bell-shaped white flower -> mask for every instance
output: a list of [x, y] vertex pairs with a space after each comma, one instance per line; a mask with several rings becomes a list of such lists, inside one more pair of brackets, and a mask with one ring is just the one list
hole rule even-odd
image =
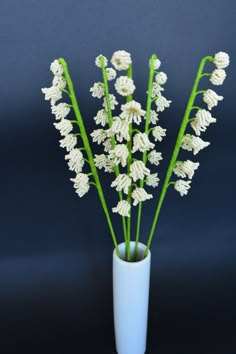
[[54, 76], [52, 83], [52, 86], [57, 87], [59, 88], [57, 89], [64, 89], [66, 87], [67, 83], [64, 77], [62, 76]]
[[147, 134], [145, 133], [138, 133], [134, 135], [133, 140], [133, 144], [132, 153], [134, 153], [137, 151], [143, 152], [148, 151], [154, 148], [155, 145], [152, 143], [150, 141]]
[[152, 164], [158, 166], [161, 160], [163, 160], [162, 155], [162, 153], [160, 152], [158, 152], [154, 150], [152, 151], [148, 154], [148, 161]]
[[103, 143], [102, 143], [104, 147], [104, 151], [106, 152], [110, 152], [112, 149], [112, 145], [111, 138], [106, 139]]
[[109, 153], [109, 158], [113, 161], [114, 165], [118, 165], [121, 164], [123, 168], [124, 167], [125, 167], [127, 163], [127, 159], [129, 154], [128, 148], [123, 144], [117, 144]]
[[62, 136], [65, 136], [70, 133], [73, 129], [73, 125], [70, 120], [66, 119], [62, 119], [60, 122], [56, 123], [54, 123], [55, 128], [59, 131]]
[[89, 179], [87, 175], [87, 174], [82, 173], [78, 173], [75, 178], [73, 178], [69, 179], [73, 182], [74, 182], [74, 188], [76, 189], [76, 193], [80, 196], [78, 197], [83, 197], [89, 190], [90, 186], [89, 183]]
[[211, 113], [208, 111], [204, 109], [200, 109], [196, 114], [195, 118], [192, 119], [190, 124], [194, 131], [195, 131], [196, 135], [200, 136], [201, 132], [205, 132], [207, 128], [211, 123], [215, 123], [216, 121], [216, 119], [212, 117]]
[[121, 215], [122, 216], [126, 217], [130, 217], [130, 214], [129, 214], [131, 207], [130, 203], [124, 200], [120, 201], [119, 201], [116, 207], [112, 208], [113, 213], [117, 213]]
[[216, 52], [214, 59], [214, 63], [218, 69], [222, 69], [226, 68], [229, 64], [230, 62], [229, 55], [227, 53], [223, 52], [218, 52], [217, 54]]
[[102, 143], [106, 140], [107, 136], [107, 132], [103, 129], [97, 129], [95, 130], [90, 134], [92, 138], [93, 142], [95, 142], [100, 145]]
[[179, 192], [181, 196], [187, 195], [188, 191], [190, 188], [191, 181], [187, 181], [183, 180], [180, 179], [179, 181], [178, 179], [174, 185], [175, 190]]
[[[154, 70], [158, 70], [161, 65], [161, 62], [158, 58], [154, 60], [153, 63], [153, 68]], [[151, 60], [149, 61], [149, 65], [150, 67]]]
[[203, 141], [201, 138], [193, 136], [194, 135], [185, 135], [182, 140], [182, 148], [188, 151], [193, 151], [194, 156], [195, 155], [201, 150], [206, 147], [210, 145], [210, 142]]
[[167, 100], [164, 96], [160, 95], [159, 96], [155, 101], [155, 103], [157, 107], [157, 112], [161, 112], [165, 110], [167, 108], [169, 108], [172, 101], [171, 100]]
[[106, 67], [108, 62], [107, 58], [101, 54], [99, 55], [95, 58], [95, 65], [100, 68], [102, 67], [100, 59], [102, 56], [104, 60], [104, 67]]
[[159, 141], [161, 142], [166, 135], [166, 129], [165, 129], [160, 126], [155, 126], [157, 127], [153, 128], [152, 133], [153, 136], [155, 141]]
[[226, 73], [225, 70], [221, 69], [215, 69], [212, 73], [212, 74], [210, 78], [211, 83], [214, 85], [222, 85], [226, 77]]
[[127, 120], [122, 119], [119, 117], [113, 117], [113, 120], [112, 125], [108, 132], [111, 136], [116, 136], [117, 141], [122, 142], [124, 138], [127, 142], [128, 141], [130, 140], [129, 129], [129, 124], [127, 121]]
[[77, 142], [77, 138], [73, 134], [69, 134], [64, 137], [64, 138], [59, 141], [60, 143], [60, 147], [64, 148], [69, 152], [76, 146]]
[[112, 56], [111, 61], [112, 65], [114, 66], [116, 70], [120, 71], [123, 70], [127, 70], [132, 62], [130, 53], [127, 52], [123, 50], [119, 50], [115, 52], [114, 52]]
[[[117, 103], [116, 98], [113, 94], [109, 94], [109, 98], [110, 106], [111, 110], [114, 110], [116, 105], [118, 105], [118, 101]], [[104, 98], [103, 105], [103, 107], [107, 110], [108, 110], [107, 105], [106, 98]]]
[[100, 98], [104, 96], [104, 84], [100, 82], [96, 82], [98, 83], [94, 83], [94, 85], [90, 88], [90, 92], [91, 92], [93, 97]]
[[104, 168], [104, 171], [109, 173], [113, 172], [113, 163], [105, 154], [101, 154], [99, 155], [95, 155], [94, 160], [95, 166], [99, 169], [100, 169]]
[[108, 81], [111, 81], [115, 79], [116, 77], [116, 71], [112, 68], [106, 68], [106, 72]]
[[56, 102], [62, 98], [62, 93], [60, 89], [56, 86], [52, 86], [48, 88], [42, 88], [41, 90], [42, 92], [45, 96], [45, 100], [49, 100], [51, 101], [51, 105], [55, 105]]
[[150, 170], [146, 167], [143, 161], [135, 160], [130, 166], [130, 176], [131, 176], [133, 181], [135, 182], [140, 179], [141, 180], [142, 180], [147, 176], [150, 174]]
[[203, 95], [203, 100], [207, 105], [209, 110], [210, 110], [215, 106], [217, 106], [218, 102], [223, 100], [223, 96], [218, 95], [212, 90], [208, 89]]
[[141, 123], [142, 119], [146, 112], [141, 108], [141, 104], [137, 102], [134, 100], [130, 101], [125, 104], [121, 105], [121, 108], [122, 112], [120, 115], [120, 116], [122, 119], [126, 119], [129, 123], [133, 122], [139, 125]]
[[[164, 88], [160, 85], [158, 83], [154, 82], [152, 88], [152, 93], [151, 97], [153, 98], [161, 96], [161, 92], [164, 91]], [[148, 91], [147, 92], [148, 94]]]
[[187, 177], [191, 180], [195, 172], [195, 170], [197, 170], [200, 164], [199, 163], [195, 163], [189, 160], [185, 161], [177, 161], [175, 165], [175, 167], [173, 171], [177, 176], [183, 178]]
[[156, 111], [152, 110], [150, 112], [150, 122], [155, 125], [159, 119], [158, 118], [158, 113]]
[[115, 85], [115, 88], [118, 93], [119, 94], [123, 96], [127, 96], [132, 95], [135, 89], [136, 88], [132, 79], [126, 76], [120, 76], [116, 81], [114, 87]]
[[96, 117], [95, 115], [94, 120], [97, 125], [101, 124], [102, 127], [103, 125], [103, 127], [108, 124], [108, 117], [107, 113], [105, 109], [102, 109], [98, 111]]
[[124, 174], [119, 174], [113, 182], [112, 181], [111, 187], [115, 187], [118, 192], [121, 191], [122, 191], [126, 194], [128, 194], [129, 188], [132, 182], [131, 178], [128, 175]]
[[70, 111], [70, 107], [68, 107], [68, 104], [64, 103], [59, 103], [59, 104], [51, 106], [51, 113], [55, 115], [55, 119], [58, 120], [64, 119], [69, 113]]
[[167, 76], [166, 73], [162, 72], [160, 72], [155, 76], [155, 80], [158, 85], [163, 85], [165, 84], [167, 80]]
[[144, 188], [137, 188], [133, 190], [132, 194], [131, 194], [134, 201], [133, 200], [133, 204], [135, 207], [138, 203], [143, 202], [152, 198], [154, 197], [152, 195], [147, 193]]
[[68, 165], [70, 170], [76, 172], [76, 173], [80, 173], [82, 170], [84, 163], [83, 155], [79, 149], [78, 148], [74, 148], [65, 156], [65, 160], [68, 160]]
[[62, 76], [64, 72], [63, 69], [62, 65], [61, 65], [57, 59], [56, 59], [51, 63], [50, 67], [50, 71], [51, 70], [54, 76]]
[[158, 178], [158, 174], [156, 173], [152, 174], [151, 174], [146, 177], [146, 185], [150, 186], [155, 188], [156, 187], [158, 186], [160, 179]]

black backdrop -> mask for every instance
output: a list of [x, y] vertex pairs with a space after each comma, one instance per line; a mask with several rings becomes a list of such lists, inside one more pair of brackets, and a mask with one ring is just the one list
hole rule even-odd
[[[49, 63], [55, 58], [62, 56], [68, 61], [86, 125], [91, 132], [93, 125], [93, 118], [101, 103], [90, 97], [89, 87], [100, 78], [100, 72], [94, 65], [94, 58], [101, 53], [109, 57], [116, 49], [124, 49], [132, 53], [134, 64], [134, 77], [137, 88], [136, 98], [144, 104], [148, 70], [147, 61], [153, 52], [158, 54], [169, 77], [165, 93], [173, 102], [171, 108], [161, 116], [161, 125], [168, 129], [168, 137], [161, 146], [165, 159], [159, 170], [162, 178], [172, 149], [197, 67], [201, 57], [223, 50], [231, 54], [231, 64], [227, 71], [227, 81], [216, 91], [226, 97], [213, 112], [219, 121], [210, 127], [203, 138], [212, 144], [196, 157], [202, 164], [195, 175], [191, 193], [184, 199], [173, 191], [168, 193], [152, 246], [152, 265], [148, 343], [148, 353], [170, 354], [213, 353], [236, 354], [235, 323], [236, 244], [235, 239], [235, 109], [235, 27], [236, 5], [234, 0], [219, 1], [157, 0], [136, 1], [132, 0], [107, 1], [45, 0], [0, 0], [0, 64], [1, 80], [0, 91], [1, 113], [0, 140], [1, 150], [0, 297], [0, 353], [33, 354], [115, 353], [112, 316], [111, 259], [113, 248], [104, 216], [94, 190], [81, 200], [77, 197], [69, 180], [71, 176], [64, 161], [64, 152], [59, 147], [58, 134], [54, 127], [48, 103], [43, 100], [40, 88], [50, 85]], [[152, 216], [153, 200], [144, 209], [142, 239], [145, 243]], [[119, 217], [114, 216], [117, 233], [121, 233]], [[108, 196], [110, 205], [115, 202]]]

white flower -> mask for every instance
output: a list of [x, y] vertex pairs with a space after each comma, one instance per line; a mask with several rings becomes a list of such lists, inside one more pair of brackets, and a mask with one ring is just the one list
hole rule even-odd
[[216, 52], [214, 59], [214, 63], [218, 69], [222, 69], [226, 68], [229, 64], [230, 62], [229, 55], [227, 53], [223, 52], [218, 52], [217, 54]]
[[106, 72], [108, 81], [110, 81], [116, 78], [116, 71], [112, 68], [106, 68]]
[[208, 109], [210, 110], [215, 106], [217, 106], [218, 102], [223, 100], [223, 96], [220, 96], [216, 94], [213, 90], [208, 89], [203, 95], [203, 101], [208, 105]]
[[42, 88], [41, 90], [44, 95], [45, 93], [45, 100], [51, 100], [51, 104], [54, 105], [55, 105], [56, 102], [62, 98], [62, 93], [60, 89], [56, 86], [52, 86], [48, 88]]
[[126, 146], [127, 145], [121, 144], [117, 144], [114, 148], [114, 149], [109, 152], [109, 158], [114, 161], [112, 162], [116, 165], [119, 165], [117, 164], [121, 163], [122, 167], [125, 167], [127, 163], [127, 159], [129, 154], [129, 152]]
[[158, 186], [160, 179], [158, 178], [158, 174], [156, 173], [152, 174], [151, 174], [147, 176], [146, 181], [146, 185], [150, 186], [155, 188], [156, 187]]
[[[155, 82], [154, 81], [152, 88], [152, 93], [151, 97], [154, 98], [156, 97], [161, 96], [161, 91], [164, 91], [164, 88]], [[148, 94], [148, 91], [147, 92]]]
[[69, 169], [74, 172], [79, 173], [81, 172], [84, 164], [83, 154], [81, 152], [78, 148], [74, 148], [65, 156], [65, 160], [69, 160], [68, 163]]
[[221, 69], [215, 69], [212, 73], [210, 79], [211, 83], [214, 85], [222, 85], [226, 77], [226, 73], [225, 70]]
[[108, 125], [108, 116], [106, 111], [104, 110], [106, 109], [102, 109], [98, 111], [96, 117], [95, 115], [94, 120], [97, 125], [101, 124], [104, 127], [107, 123]]
[[133, 122], [139, 125], [141, 123], [142, 119], [146, 112], [143, 110], [142, 109], [140, 103], [139, 103], [134, 100], [130, 101], [125, 104], [121, 105], [121, 108], [122, 112], [120, 115], [121, 118], [126, 119], [129, 123]]
[[194, 117], [190, 124], [193, 129], [198, 136], [202, 133], [200, 132], [205, 132], [207, 127], [212, 123], [216, 123], [216, 119], [212, 117], [211, 113], [204, 109], [200, 109], [196, 114], [195, 119]]
[[155, 165], [158, 166], [160, 162], [158, 161], [160, 161], [164, 158], [162, 158], [162, 153], [160, 152], [158, 152], [154, 150], [152, 151], [148, 154], [148, 160], [150, 163]]
[[112, 181], [111, 187], [116, 187], [117, 192], [122, 191], [126, 194], [128, 194], [129, 188], [132, 182], [130, 177], [128, 175], [124, 174], [119, 174], [113, 182]]
[[152, 124], [156, 124], [159, 119], [158, 120], [158, 115], [156, 111], [152, 110], [150, 112], [150, 121]]
[[120, 76], [116, 81], [114, 86], [115, 86], [116, 91], [121, 95], [123, 96], [127, 96], [132, 95], [135, 89], [136, 88], [132, 79], [126, 76]]
[[132, 193], [132, 197], [134, 200], [133, 205], [136, 206], [139, 202], [143, 202], [152, 198], [154, 197], [152, 195], [147, 193], [144, 188], [137, 188], [135, 189], [134, 189]]
[[111, 173], [113, 170], [113, 164], [111, 160], [104, 154], [99, 154], [101, 155], [95, 155], [94, 162], [97, 168], [100, 169], [104, 168], [105, 172]]
[[101, 57], [103, 57], [104, 61], [104, 67], [108, 66], [107, 65], [107, 61], [108, 62], [107, 58], [101, 54], [95, 58], [95, 65], [100, 68], [102, 67], [100, 60]]
[[130, 216], [129, 212], [131, 207], [129, 203], [127, 201], [121, 200], [123, 201], [119, 201], [116, 207], [112, 208], [112, 211], [115, 213], [117, 213], [121, 215], [122, 216], [126, 217], [130, 217]]
[[112, 56], [111, 61], [112, 65], [114, 66], [116, 70], [120, 71], [123, 70], [127, 70], [132, 62], [130, 53], [127, 52], [123, 50], [119, 50], [119, 51], [114, 52]]
[[51, 72], [52, 70], [53, 75], [58, 76], [59, 76], [63, 75], [63, 68], [62, 66], [56, 58], [51, 64], [50, 67]]
[[129, 129], [129, 124], [126, 120], [122, 119], [119, 117], [113, 117], [113, 120], [111, 128], [109, 129], [109, 133], [112, 135], [110, 136], [116, 135], [116, 137], [117, 141], [122, 142], [123, 140], [124, 139], [128, 141], [130, 140]]
[[52, 86], [55, 86], [59, 88], [57, 89], [64, 89], [66, 87], [67, 83], [63, 76], [54, 76], [52, 83]]
[[69, 134], [64, 137], [64, 138], [59, 141], [60, 143], [60, 147], [65, 148], [69, 152], [74, 148], [77, 143], [77, 139], [73, 134]]
[[[155, 59], [153, 62], [153, 68], [154, 70], [158, 70], [161, 64], [161, 61], [159, 59]], [[150, 64], [151, 60], [150, 62], [149, 60], [149, 66]]]
[[181, 196], [187, 195], [188, 191], [190, 188], [191, 181], [187, 181], [183, 180], [179, 179], [181, 180], [177, 180], [174, 186], [175, 190], [179, 192]]
[[67, 103], [59, 103], [59, 104], [51, 106], [51, 113], [55, 115], [55, 119], [58, 120], [64, 119], [69, 113], [70, 112], [70, 108]]
[[[113, 94], [109, 94], [110, 107], [112, 111], [113, 110], [114, 110], [116, 105], [118, 105], [118, 101], [117, 103], [116, 98]], [[106, 98], [104, 98], [103, 107], [107, 110], [108, 108], [107, 107]]]
[[169, 107], [171, 102], [172, 102], [171, 100], [167, 100], [164, 96], [160, 95], [155, 102], [155, 103], [157, 107], [157, 112], [161, 112], [165, 110], [165, 108], [168, 108]]
[[70, 179], [73, 183], [74, 181], [74, 188], [76, 189], [76, 193], [80, 196], [78, 197], [83, 197], [89, 190], [90, 186], [88, 182], [89, 182], [89, 179], [87, 175], [83, 173], [78, 173], [75, 178]]
[[95, 97], [100, 98], [104, 96], [104, 84], [100, 82], [96, 83], [94, 83], [93, 87], [90, 88], [90, 92], [92, 92], [92, 96]]
[[112, 145], [111, 138], [106, 139], [103, 143], [105, 153], [106, 152], [110, 152], [111, 148], [112, 150]]
[[193, 136], [194, 135], [185, 135], [182, 140], [182, 148], [188, 151], [193, 151], [194, 156], [195, 155], [201, 150], [206, 147], [210, 145], [210, 142], [203, 141], [201, 138]]
[[157, 126], [153, 128], [152, 133], [153, 136], [155, 141], [162, 141], [163, 139], [164, 136], [165, 138], [166, 134], [166, 129], [164, 129], [160, 126]]
[[145, 133], [137, 133], [136, 135], [135, 133], [133, 140], [133, 144], [132, 153], [134, 153], [137, 151], [144, 152], [154, 148], [155, 145], [152, 143], [150, 141], [147, 134]]
[[135, 182], [140, 179], [140, 180], [144, 179], [144, 177], [149, 175], [150, 174], [150, 170], [147, 168], [146, 167], [143, 161], [141, 161], [135, 160], [130, 166], [130, 175], [132, 178], [134, 182]]
[[167, 75], [163, 72], [159, 72], [155, 77], [155, 79], [156, 83], [160, 85], [164, 85], [166, 83], [167, 79]]
[[61, 132], [59, 133], [63, 136], [65, 136], [70, 133], [73, 129], [73, 125], [70, 120], [66, 119], [62, 119], [60, 122], [56, 123], [54, 123], [55, 128]]
[[195, 163], [189, 160], [185, 161], [177, 161], [175, 165], [175, 167], [173, 171], [177, 176], [183, 178], [187, 177], [191, 180], [195, 172], [195, 170], [197, 170], [200, 164], [199, 163]]
[[98, 144], [102, 144], [100, 143], [104, 142], [107, 137], [107, 134], [105, 130], [101, 129], [97, 129], [95, 130], [90, 134], [94, 143], [95, 141]]

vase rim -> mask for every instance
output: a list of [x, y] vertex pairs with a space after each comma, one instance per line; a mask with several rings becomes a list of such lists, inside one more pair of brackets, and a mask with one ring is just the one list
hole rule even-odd
[[[134, 267], [137, 267], [149, 262], [150, 262], [151, 255], [151, 251], [149, 249], [148, 254], [145, 258], [135, 262], [129, 262], [118, 257], [116, 251], [116, 249], [114, 249], [113, 254], [113, 258], [117, 259], [116, 260], [116, 262]], [[141, 250], [145, 251], [146, 247], [146, 245], [140, 242], [138, 244], [138, 249]], [[124, 248], [125, 246], [125, 242], [123, 242], [117, 245], [120, 251], [120, 248]], [[135, 241], [131, 241], [130, 244], [130, 245], [134, 247], [135, 245]]]

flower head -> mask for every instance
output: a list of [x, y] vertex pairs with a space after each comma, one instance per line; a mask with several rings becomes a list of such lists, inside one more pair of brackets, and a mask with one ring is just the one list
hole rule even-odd
[[143, 152], [148, 151], [154, 148], [155, 145], [152, 143], [150, 141], [147, 134], [145, 133], [140, 133], [142, 132], [135, 134], [133, 140], [133, 146], [132, 153], [134, 153], [137, 151]]
[[190, 188], [191, 181], [187, 181], [183, 180], [179, 179], [181, 180], [177, 180], [174, 186], [175, 190], [179, 192], [181, 196], [187, 195], [188, 191]]
[[81, 152], [78, 148], [74, 148], [65, 156], [65, 160], [68, 160], [68, 165], [70, 170], [76, 172], [76, 173], [80, 173], [82, 170], [84, 163], [84, 161], [83, 156]]
[[135, 189], [134, 189], [132, 193], [132, 197], [134, 201], [133, 200], [133, 204], [135, 207], [138, 203], [143, 202], [152, 198], [154, 197], [152, 195], [147, 193], [144, 188], [137, 188]]
[[63, 69], [62, 65], [61, 65], [57, 59], [56, 59], [51, 63], [50, 68], [50, 69], [54, 76], [62, 76], [64, 72]]
[[150, 170], [146, 167], [143, 161], [141, 161], [135, 160], [130, 166], [130, 175], [132, 178], [135, 183], [138, 179], [142, 180], [147, 176], [150, 174]]
[[95, 97], [100, 98], [104, 96], [104, 84], [100, 82], [96, 83], [94, 83], [93, 87], [90, 88], [90, 92], [91, 92], [93, 97]]
[[48, 88], [42, 88], [41, 90], [44, 95], [45, 93], [45, 100], [51, 100], [51, 104], [54, 105], [55, 105], [56, 102], [62, 98], [62, 93], [58, 86], [52, 86]]
[[155, 77], [155, 80], [158, 85], [164, 85], [166, 83], [167, 79], [167, 75], [163, 72], [159, 72]]
[[129, 154], [129, 152], [126, 146], [127, 145], [121, 144], [117, 144], [109, 153], [109, 158], [113, 161], [114, 165], [118, 165], [120, 164], [123, 166], [121, 167], [125, 167], [127, 163], [127, 159]]
[[105, 154], [101, 154], [99, 155], [95, 155], [94, 162], [97, 168], [100, 169], [104, 168], [104, 171], [109, 173], [113, 172], [113, 163]]
[[212, 73], [210, 80], [213, 85], [222, 85], [226, 77], [226, 73], [225, 70], [221, 69], [215, 69]]
[[66, 119], [62, 119], [60, 122], [56, 123], [54, 123], [55, 128], [61, 132], [59, 133], [63, 136], [65, 136], [70, 133], [73, 129], [73, 125], [70, 120]]
[[121, 76], [116, 80], [115, 84], [115, 88], [118, 93], [123, 96], [127, 96], [132, 95], [135, 89], [136, 88], [132, 79], [126, 76]]
[[159, 119], [158, 118], [158, 113], [156, 111], [152, 110], [150, 112], [150, 122], [155, 125]]
[[216, 52], [214, 59], [214, 63], [218, 69], [222, 69], [226, 68], [229, 64], [230, 62], [229, 55], [227, 53], [223, 52], [218, 52], [217, 54]]
[[160, 179], [158, 178], [158, 174], [156, 173], [152, 174], [151, 174], [147, 176], [146, 181], [146, 185], [150, 186], [155, 188], [156, 187], [158, 186]]
[[104, 151], [106, 152], [110, 152], [111, 149], [112, 151], [112, 145], [111, 138], [106, 139], [103, 143], [102, 143], [104, 147]]
[[129, 203], [127, 201], [123, 200], [121, 201], [119, 201], [116, 207], [112, 208], [112, 211], [115, 213], [117, 213], [121, 215], [122, 216], [126, 217], [130, 217], [130, 216], [129, 212], [131, 207]]
[[161, 112], [165, 110], [165, 108], [169, 108], [170, 107], [170, 103], [172, 102], [171, 100], [167, 100], [164, 96], [160, 95], [159, 96], [156, 100], [155, 103], [157, 107], [157, 112]]
[[116, 78], [116, 71], [112, 68], [106, 68], [106, 72], [108, 81], [110, 81]]
[[[161, 91], [164, 91], [164, 88], [158, 84], [159, 83], [154, 82], [152, 88], [152, 93], [151, 97], [154, 98], [158, 96], [161, 96]], [[148, 94], [148, 91], [147, 92]]]
[[160, 126], [157, 126], [153, 128], [152, 133], [153, 136], [155, 141], [159, 141], [161, 142], [166, 135], [166, 129], [164, 129]]
[[106, 67], [108, 62], [107, 58], [101, 54], [95, 58], [95, 65], [100, 68], [102, 67], [100, 59], [102, 58], [100, 57], [103, 57], [104, 63], [104, 67]]
[[112, 135], [110, 136], [116, 135], [116, 137], [117, 141], [122, 142], [123, 140], [124, 139], [128, 141], [130, 140], [129, 129], [129, 124], [126, 120], [122, 119], [119, 117], [113, 117], [113, 120], [111, 128], [109, 129], [109, 133], [107, 133]]
[[[158, 70], [161, 65], [161, 62], [158, 58], [154, 60], [153, 63], [153, 68], [154, 70]], [[150, 64], [151, 60], [150, 62], [149, 60], [149, 66]]]
[[69, 134], [64, 137], [64, 138], [60, 140], [60, 147], [65, 148], [69, 152], [74, 148], [77, 143], [77, 139], [73, 134]]
[[223, 100], [223, 96], [220, 96], [216, 94], [213, 90], [208, 89], [203, 95], [203, 100], [207, 105], [209, 110], [210, 110], [215, 106], [217, 106], [218, 102]]
[[127, 52], [123, 50], [119, 50], [119, 51], [114, 52], [112, 56], [111, 61], [112, 65], [114, 66], [116, 70], [120, 71], [123, 70], [127, 70], [132, 62], [130, 53]]
[[129, 123], [133, 122], [139, 125], [141, 123], [142, 119], [146, 112], [142, 109], [140, 103], [139, 103], [134, 100], [130, 101], [125, 104], [121, 105], [121, 108], [122, 112], [120, 115], [121, 118], [126, 119]]
[[108, 117], [107, 113], [105, 109], [102, 109], [98, 111], [96, 117], [95, 115], [94, 120], [97, 125], [101, 124], [104, 127], [107, 123], [108, 125]]
[[185, 135], [182, 140], [182, 148], [188, 151], [193, 151], [194, 156], [195, 155], [201, 150], [206, 147], [210, 145], [210, 142], [203, 141], [201, 138], [193, 136], [194, 135]]
[[[113, 94], [109, 94], [109, 98], [110, 106], [111, 110], [114, 110], [116, 105], [118, 105], [118, 101], [117, 103], [116, 98]], [[106, 99], [107, 98], [104, 98], [103, 106], [107, 111], [108, 109]]]
[[83, 197], [89, 190], [90, 186], [89, 183], [89, 179], [87, 175], [87, 174], [82, 173], [78, 173], [75, 178], [70, 179], [73, 183], [74, 181], [74, 188], [76, 189], [76, 193], [80, 196], [78, 197]]
[[64, 119], [69, 113], [70, 111], [70, 107], [68, 107], [68, 104], [64, 103], [59, 103], [59, 104], [51, 106], [51, 113], [55, 115], [55, 119], [58, 120]]
[[195, 131], [196, 135], [200, 136], [201, 132], [205, 132], [207, 127], [212, 123], [216, 123], [216, 119], [212, 117], [211, 113], [204, 109], [200, 109], [196, 114], [195, 119], [194, 117], [190, 124], [194, 131]]
[[117, 192], [118, 191], [122, 191], [126, 194], [128, 194], [129, 188], [132, 182], [131, 179], [128, 175], [124, 174], [119, 174], [113, 182], [112, 181], [111, 187], [116, 187]]
[[185, 161], [180, 161], [176, 162], [175, 167], [173, 171], [177, 176], [183, 178], [187, 177], [191, 180], [195, 172], [195, 170], [197, 170], [200, 164], [199, 163], [195, 163], [189, 160]]
[[106, 140], [107, 136], [107, 132], [105, 130], [101, 129], [97, 129], [95, 130], [90, 134], [92, 138], [93, 142], [95, 142], [100, 145], [102, 143]]
[[64, 77], [62, 76], [54, 76], [52, 83], [52, 86], [57, 87], [59, 88], [57, 89], [64, 89], [66, 87], [67, 83]]
[[162, 153], [160, 152], [158, 152], [154, 150], [152, 151], [148, 154], [148, 160], [150, 163], [155, 165], [158, 166], [160, 162], [163, 158], [162, 157]]

